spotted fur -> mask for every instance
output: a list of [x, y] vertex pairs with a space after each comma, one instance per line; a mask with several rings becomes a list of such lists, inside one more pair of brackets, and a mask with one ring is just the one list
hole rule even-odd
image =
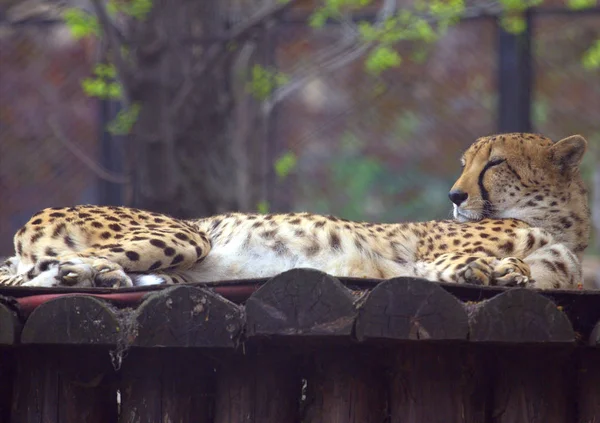
[[15, 255], [0, 268], [0, 284], [34, 286], [98, 286], [113, 287], [163, 283], [199, 282], [268, 277], [292, 268], [315, 268], [337, 276], [388, 278], [399, 276], [423, 277], [435, 281], [492, 285], [517, 285], [544, 288], [574, 288], [582, 279], [580, 259], [588, 243], [590, 223], [587, 195], [579, 173], [579, 165], [587, 143], [581, 136], [573, 136], [555, 143], [543, 136], [528, 134], [504, 134], [479, 139], [462, 155], [463, 171], [450, 193], [454, 206], [454, 220], [404, 223], [369, 223], [307, 213], [267, 214], [232, 213], [194, 220], [179, 220], [161, 214], [130, 208], [106, 206], [82, 206], [45, 209], [32, 217], [15, 235]]

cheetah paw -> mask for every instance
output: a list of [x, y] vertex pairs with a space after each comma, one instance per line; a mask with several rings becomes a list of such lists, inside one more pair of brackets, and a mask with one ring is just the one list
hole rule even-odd
[[530, 269], [528, 265], [518, 258], [509, 257], [501, 260], [499, 262], [494, 268], [492, 275], [492, 284], [500, 286], [526, 286], [532, 283], [530, 278], [531, 276]]
[[490, 285], [493, 268], [492, 263], [492, 259], [484, 257], [480, 257], [469, 263], [457, 273], [457, 279], [458, 283], [472, 284], [477, 285]]
[[111, 288], [128, 287], [133, 286], [132, 281], [120, 266], [107, 260], [101, 259], [90, 260], [78, 259], [73, 259], [60, 264], [57, 277], [60, 285], [75, 287], [104, 287]]

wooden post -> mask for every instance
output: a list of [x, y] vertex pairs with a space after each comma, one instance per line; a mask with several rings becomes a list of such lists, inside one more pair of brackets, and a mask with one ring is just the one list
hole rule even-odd
[[160, 422], [185, 423], [189, 422], [210, 423], [214, 404], [214, 374], [210, 359], [196, 349], [183, 349], [161, 348], [144, 349], [136, 348], [128, 352], [124, 360], [119, 382], [119, 390], [121, 397], [121, 404], [119, 421], [123, 423], [147, 423]]
[[226, 359], [222, 361], [218, 371], [215, 416], [215, 423], [241, 423], [245, 422], [268, 423], [295, 423], [297, 419], [301, 385], [297, 366], [290, 358], [291, 354], [276, 350], [268, 353], [254, 352], [247, 355], [235, 354], [229, 354]]
[[578, 414], [579, 418], [578, 423], [596, 423], [600, 422], [600, 321], [598, 321], [591, 333], [589, 340], [589, 346], [581, 351], [579, 355], [578, 384], [577, 400], [579, 407]]
[[241, 308], [227, 300], [207, 290], [189, 286], [177, 286], [149, 296], [146, 301], [132, 313], [130, 330], [133, 348], [124, 355], [120, 383], [121, 403], [120, 422], [135, 423], [184, 423], [192, 421], [202, 423], [212, 421], [214, 402], [214, 363], [209, 357], [211, 349], [231, 348], [235, 347], [243, 325]]
[[114, 371], [111, 366], [107, 349], [45, 347], [33, 346], [19, 350], [16, 369], [10, 423], [93, 423], [116, 422], [116, 392], [114, 382]]
[[14, 371], [14, 346], [18, 341], [18, 335], [21, 326], [14, 308], [0, 302], [0, 423], [9, 423], [10, 419], [10, 412]]
[[[273, 420], [266, 415], [260, 416], [252, 411], [254, 402], [256, 409], [267, 409], [263, 402], [269, 402], [269, 395], [255, 394], [244, 389], [240, 380], [237, 391], [230, 389], [219, 389], [219, 398], [225, 398], [217, 408], [217, 413], [226, 413], [229, 418], [217, 419], [217, 423], [242, 422], [244, 415], [253, 416], [247, 421], [264, 422], [298, 422], [298, 405], [300, 401], [300, 374], [298, 367], [303, 357], [308, 357], [313, 345], [329, 351], [338, 339], [349, 339], [357, 312], [354, 304], [355, 298], [337, 279], [318, 271], [305, 269], [294, 269], [274, 277], [253, 294], [246, 304], [247, 336], [250, 341], [258, 342], [269, 339], [271, 345], [275, 342], [293, 347], [298, 353], [294, 357], [278, 355], [279, 368], [261, 367], [261, 371], [269, 373], [267, 381], [261, 381], [263, 392], [273, 394], [277, 389], [267, 389], [266, 383], [288, 388], [279, 388], [279, 392], [286, 392], [286, 399], [278, 400], [281, 410], [271, 414], [284, 416], [279, 420]], [[312, 423], [322, 423], [381, 421], [385, 411], [385, 395], [379, 395], [376, 385], [381, 383], [370, 370], [367, 359], [363, 364], [347, 349], [337, 349], [335, 353], [317, 352], [312, 368], [305, 371], [309, 389], [317, 400], [308, 407], [306, 421]], [[249, 399], [237, 402], [236, 415], [233, 419], [228, 412], [231, 402], [231, 392], [239, 392], [238, 397]], [[243, 373], [234, 371], [226, 373], [228, 386], [232, 383], [230, 377]], [[262, 392], [256, 387], [255, 392]], [[250, 396], [244, 397], [243, 392]]]
[[377, 352], [369, 348], [329, 348], [315, 352], [312, 371], [307, 372], [307, 408], [304, 421], [308, 423], [347, 423], [384, 422], [388, 412], [388, 397], [386, 389], [386, 377]]
[[380, 283], [370, 294], [360, 309], [355, 331], [359, 339], [372, 342], [388, 340], [391, 372], [390, 389], [390, 422], [395, 423], [427, 422], [432, 423], [472, 423], [485, 421], [485, 387], [477, 376], [482, 374], [478, 371], [465, 344], [448, 344], [450, 340], [466, 341], [468, 332], [468, 318], [462, 303], [435, 283], [411, 278], [398, 278]]
[[470, 313], [470, 341], [477, 343], [496, 343], [486, 359], [490, 364], [491, 376], [494, 382], [490, 421], [496, 423], [526, 423], [530, 422], [559, 423], [574, 421], [574, 379], [569, 377], [575, 370], [573, 358], [575, 335], [568, 318], [552, 301], [531, 290], [523, 289], [512, 289], [491, 299], [474, 306]]
[[16, 356], [16, 368], [11, 417], [11, 423], [79, 423], [83, 421], [90, 423], [115, 421], [117, 412], [116, 391], [114, 381], [115, 372], [111, 364], [108, 347], [115, 344], [121, 323], [111, 307], [103, 301], [87, 296], [78, 295], [53, 299], [36, 308], [25, 323], [20, 342], [25, 345]]

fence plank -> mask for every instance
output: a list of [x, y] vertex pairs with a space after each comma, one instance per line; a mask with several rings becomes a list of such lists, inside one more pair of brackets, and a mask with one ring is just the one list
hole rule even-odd
[[577, 397], [579, 423], [596, 423], [600, 422], [600, 348], [585, 348], [580, 354], [580, 361]]
[[486, 413], [486, 403], [489, 392], [489, 382], [483, 370], [483, 360], [467, 345], [458, 345], [454, 343], [442, 343], [412, 342], [397, 346], [393, 350], [390, 404], [390, 423], [474, 423], [489, 422]]
[[562, 423], [575, 421], [575, 408], [574, 395], [576, 391], [574, 384], [575, 367], [571, 348], [558, 347], [528, 347], [520, 346], [520, 348], [496, 346], [490, 359], [494, 370], [494, 390], [492, 410], [493, 423], [527, 423], [531, 422]]
[[10, 414], [14, 373], [14, 350], [0, 346], [0, 423], [10, 423]]
[[361, 351], [338, 348], [321, 350], [315, 354], [315, 364], [312, 372], [308, 374], [307, 389], [307, 408], [304, 422], [309, 423], [350, 423], [381, 422], [386, 421], [388, 396], [385, 387], [386, 379], [377, 354], [369, 350]]
[[246, 303], [246, 333], [248, 337], [264, 335], [314, 335], [347, 336], [351, 334], [356, 314], [353, 294], [335, 278], [319, 271], [307, 269], [293, 269], [274, 277], [252, 294]]
[[116, 421], [116, 405], [115, 386], [113, 382], [114, 371], [111, 366], [108, 351], [102, 349], [80, 348], [48, 348], [36, 347], [21, 350], [17, 358], [17, 363], [10, 423], [103, 423]]
[[359, 314], [356, 325], [356, 336], [361, 340], [383, 338], [405, 340], [414, 339], [433, 340], [466, 339], [468, 331], [468, 319], [462, 303], [438, 285], [434, 283], [423, 280], [411, 278], [396, 278], [382, 282], [375, 287], [359, 310]]
[[120, 375], [119, 388], [121, 396], [121, 405], [119, 421], [123, 423], [186, 423], [190, 422], [201, 423], [209, 423], [211, 419], [214, 391], [214, 372], [208, 359], [198, 349], [145, 349], [134, 348], [128, 353], [124, 360]]
[[219, 347], [232, 348], [237, 344], [237, 340], [243, 327], [243, 312], [241, 307], [206, 289], [188, 286], [177, 286], [150, 295], [146, 301], [134, 311], [132, 317], [134, 330], [132, 336], [136, 336], [132, 345], [143, 347]]
[[511, 289], [491, 299], [482, 302], [471, 307], [469, 315], [470, 333], [469, 340], [476, 342], [542, 343], [575, 343], [575, 334], [568, 318], [551, 300], [533, 291], [526, 289]]
[[297, 422], [298, 409], [301, 385], [297, 370], [297, 363], [292, 362], [284, 355], [274, 351], [270, 353], [254, 353], [242, 356], [232, 354], [222, 361], [217, 377], [217, 389], [215, 415], [214, 423], [292, 423]]
[[0, 345], [11, 345], [17, 342], [20, 333], [21, 325], [18, 319], [16, 312], [12, 308], [7, 305], [0, 302]]

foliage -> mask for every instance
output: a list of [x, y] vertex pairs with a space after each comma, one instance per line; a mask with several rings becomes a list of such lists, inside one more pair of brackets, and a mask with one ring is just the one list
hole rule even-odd
[[116, 135], [125, 135], [129, 134], [139, 115], [140, 109], [140, 104], [134, 103], [128, 108], [123, 109], [117, 114], [116, 118], [107, 125], [107, 129], [111, 134]]
[[295, 168], [297, 161], [296, 155], [293, 152], [289, 151], [284, 153], [281, 157], [277, 159], [274, 166], [276, 173], [281, 180], [288, 176], [291, 171]]
[[100, 36], [100, 27], [96, 17], [84, 11], [77, 8], [69, 8], [64, 12], [63, 17], [72, 34], [75, 39], [79, 39], [91, 35]]
[[[359, 22], [357, 26], [360, 43], [369, 47], [364, 63], [366, 72], [376, 77], [387, 70], [401, 66], [405, 60], [412, 61], [425, 60], [428, 48], [444, 36], [449, 28], [458, 22], [468, 9], [465, 0], [415, 0], [412, 9], [403, 8], [381, 22]], [[348, 193], [345, 210], [340, 211], [347, 216], [360, 218], [369, 212], [365, 210], [369, 194], [381, 189], [388, 195], [403, 189], [410, 190], [411, 181], [397, 177], [394, 169], [390, 169], [373, 156], [363, 153], [359, 155], [347, 153], [336, 157], [331, 164], [332, 177], [337, 185], [347, 187], [344, 192]], [[311, 15], [308, 24], [315, 29], [323, 27], [328, 21], [343, 20], [371, 5], [372, 0], [323, 0]], [[110, 64], [98, 64], [93, 71], [94, 75], [82, 81], [83, 90], [87, 95], [104, 99], [119, 99], [122, 95], [122, 88], [119, 84], [114, 66]], [[268, 100], [274, 91], [290, 82], [290, 77], [275, 69], [256, 65], [251, 69], [246, 91], [260, 101]], [[496, 0], [504, 8], [499, 22], [507, 32], [518, 34], [526, 30], [525, 12], [529, 8], [541, 5], [544, 0]], [[102, 35], [99, 23], [94, 16], [75, 8], [69, 8], [64, 14], [65, 21], [76, 38]], [[152, 8], [152, 0], [108, 0], [107, 9], [111, 16], [122, 15], [141, 20], [145, 19]], [[121, 111], [115, 120], [106, 128], [113, 134], [128, 134], [139, 115], [140, 105], [134, 104], [129, 108]], [[423, 122], [409, 111], [401, 112], [395, 129], [400, 136], [394, 139], [404, 139], [416, 130]], [[288, 151], [278, 158], [273, 165], [279, 179], [283, 180], [295, 169], [299, 160], [295, 153]], [[585, 52], [581, 62], [583, 67], [590, 70], [600, 68], [600, 39]], [[549, 120], [549, 106], [541, 100], [533, 106], [535, 118], [540, 122]], [[596, 6], [596, 0], [566, 0], [568, 7], [578, 10]], [[410, 217], [412, 200], [402, 199], [402, 212], [392, 208], [386, 209], [389, 214], [403, 215], [408, 212]], [[414, 204], [422, 204], [432, 197], [425, 191], [414, 197]], [[402, 57], [399, 47], [404, 43], [410, 43], [410, 57]], [[256, 205], [259, 212], [267, 213], [270, 208], [268, 202], [261, 202]], [[427, 187], [445, 186], [446, 181], [439, 182], [436, 178], [427, 181]], [[409, 171], [418, 176], [420, 183], [428, 178], [416, 168]], [[313, 197], [316, 203], [326, 201], [315, 193]], [[234, 49], [235, 45], [231, 44], [227, 48]], [[127, 52], [127, 45], [121, 48]], [[277, 0], [284, 3], [290, 0]]]
[[[96, 98], [117, 100], [122, 98], [123, 88], [117, 79], [117, 72], [113, 64], [98, 63], [94, 68], [94, 77], [84, 79], [81, 84], [83, 90], [88, 96]], [[78, 8], [72, 7], [64, 10], [63, 17], [74, 38], [78, 39], [88, 36], [102, 36], [98, 18]], [[108, 14], [114, 17], [119, 14], [139, 20], [144, 20], [152, 8], [152, 0], [109, 0], [106, 5]], [[111, 133], [117, 135], [124, 135], [130, 132], [137, 119], [140, 109], [140, 104], [133, 104], [128, 108], [120, 111], [115, 119], [107, 124], [107, 130]], [[121, 54], [127, 56], [127, 46], [121, 46]]]
[[583, 59], [583, 67], [589, 70], [596, 69], [600, 68], [600, 40], [596, 40], [594, 44], [585, 52]]
[[116, 76], [116, 70], [114, 66], [115, 65], [99, 63], [94, 68], [95, 78], [85, 78], [82, 82], [83, 91], [89, 96], [105, 99], [120, 99], [122, 95], [121, 85], [115, 80]]
[[269, 213], [269, 208], [270, 210], [269, 203], [266, 201], [262, 201], [258, 203], [256, 208], [258, 213], [265, 214]]
[[247, 92], [251, 94], [259, 100], [266, 100], [270, 96], [274, 89], [284, 85], [288, 82], [289, 77], [275, 70], [272, 70], [256, 64], [252, 69], [251, 74], [251, 79], [246, 86]]

